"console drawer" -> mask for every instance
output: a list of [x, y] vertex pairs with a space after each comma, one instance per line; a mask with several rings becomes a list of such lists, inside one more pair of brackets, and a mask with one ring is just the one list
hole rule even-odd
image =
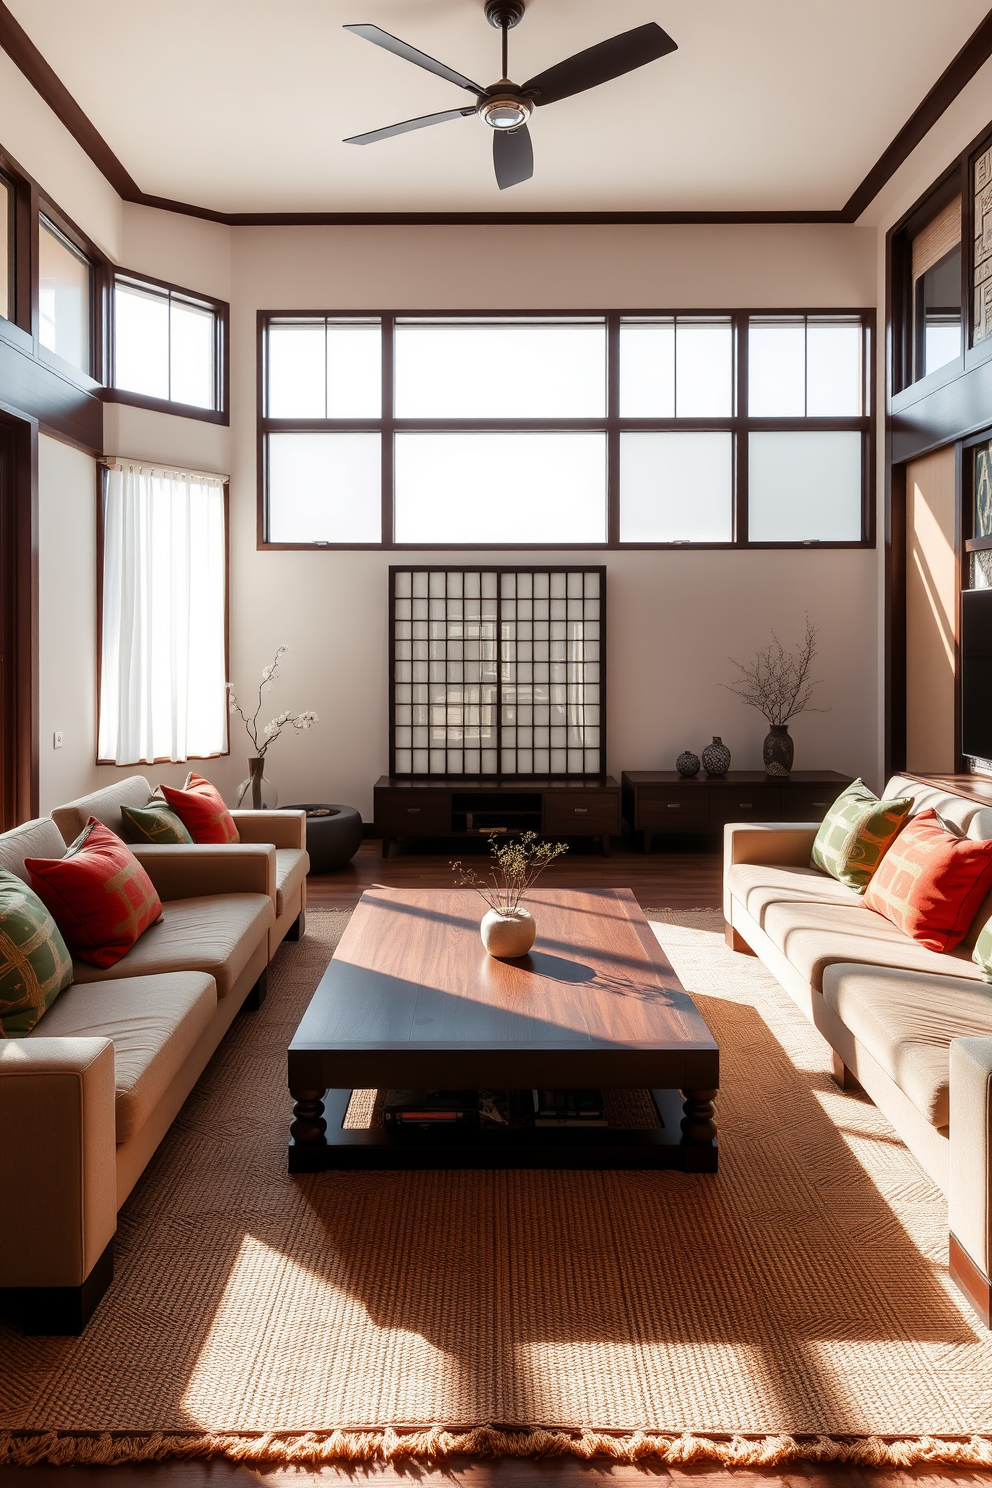
[[620, 802], [618, 794], [587, 792], [569, 794], [545, 793], [543, 808], [543, 832], [553, 834], [598, 835], [620, 832]]
[[708, 827], [708, 812], [706, 798], [696, 791], [694, 799], [683, 795], [668, 799], [663, 798], [645, 799], [642, 795], [637, 814], [636, 826], [647, 831], [660, 833], [683, 832], [705, 832]]
[[760, 821], [780, 820], [781, 804], [779, 787], [764, 784], [744, 785], [725, 784], [717, 787], [711, 786], [710, 797], [709, 822], [711, 830], [721, 829], [726, 823], [751, 820]]
[[375, 823], [377, 830], [387, 836], [434, 834], [445, 835], [451, 833], [451, 818], [450, 797], [447, 792], [418, 791], [376, 791], [374, 801]]
[[821, 822], [835, 799], [841, 792], [842, 787], [820, 787], [799, 786], [795, 787], [783, 787], [781, 794], [782, 803], [780, 819], [784, 821], [805, 822]]

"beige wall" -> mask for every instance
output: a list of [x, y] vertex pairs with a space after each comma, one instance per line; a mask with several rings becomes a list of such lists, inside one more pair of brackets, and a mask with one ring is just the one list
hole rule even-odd
[[955, 771], [954, 725], [954, 673], [957, 630], [957, 585], [955, 456], [953, 445], [909, 464], [906, 469], [906, 539], [907, 769], [928, 774]]
[[[233, 234], [232, 663], [237, 690], [246, 692], [277, 644], [289, 644], [282, 677], [267, 699], [267, 716], [285, 708], [316, 708], [322, 722], [306, 736], [283, 739], [273, 751], [269, 770], [284, 802], [311, 799], [348, 801], [370, 814], [372, 783], [388, 767], [386, 606], [389, 553], [256, 552], [255, 329], [258, 308], [559, 308], [873, 305], [876, 295], [874, 231], [837, 227], [703, 228], [426, 227], [239, 229]], [[740, 768], [759, 768], [764, 721], [719, 686], [733, 677], [728, 655], [747, 660], [775, 627], [785, 643], [801, 635], [805, 610], [820, 629], [820, 702], [831, 711], [796, 720], [797, 767], [830, 767], [877, 779], [879, 760], [875, 554], [869, 551], [794, 551], [519, 554], [520, 561], [606, 562], [609, 588], [609, 769], [672, 768], [677, 754], [722, 734]], [[228, 789], [244, 775], [244, 748], [235, 735], [235, 757], [213, 773]], [[425, 554], [424, 561], [472, 561], [472, 554]], [[500, 259], [513, 266], [501, 277], [492, 270]]]

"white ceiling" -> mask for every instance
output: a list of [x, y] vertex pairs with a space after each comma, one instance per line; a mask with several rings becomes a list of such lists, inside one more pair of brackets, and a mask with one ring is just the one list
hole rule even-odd
[[490, 130], [473, 116], [361, 148], [341, 143], [344, 136], [472, 101], [470, 94], [340, 29], [344, 23], [373, 22], [486, 86], [499, 75], [499, 36], [484, 19], [481, 0], [171, 0], [167, 6], [121, 0], [9, 0], [7, 5], [144, 192], [224, 211], [480, 212], [835, 209], [840, 208], [986, 13], [988, 0], [653, 0], [528, 0], [527, 15], [510, 36], [510, 74], [517, 82], [615, 33], [654, 19], [678, 42], [678, 52], [595, 91], [536, 110], [532, 125], [535, 179], [501, 193], [492, 175]]

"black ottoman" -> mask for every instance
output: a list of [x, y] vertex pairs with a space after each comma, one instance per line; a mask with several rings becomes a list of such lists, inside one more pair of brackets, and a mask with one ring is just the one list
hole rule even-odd
[[326, 874], [346, 865], [358, 850], [363, 838], [363, 824], [359, 811], [347, 805], [308, 803], [278, 808], [306, 812], [306, 842], [310, 863], [309, 874], [314, 875]]

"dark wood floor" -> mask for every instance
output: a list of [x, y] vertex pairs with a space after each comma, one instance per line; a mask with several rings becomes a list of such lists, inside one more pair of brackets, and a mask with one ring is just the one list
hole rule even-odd
[[[572, 844], [568, 853], [548, 869], [540, 881], [550, 887], [631, 887], [643, 907], [695, 908], [721, 905], [721, 856], [715, 843], [706, 839], [692, 839], [692, 851], [655, 846], [648, 856], [617, 839], [607, 859], [596, 845]], [[488, 853], [485, 843], [453, 840], [430, 854], [416, 850], [416, 844], [394, 843], [389, 857], [383, 860], [379, 841], [367, 840], [350, 866], [336, 873], [308, 879], [308, 903], [313, 907], [351, 909], [364, 890], [374, 884], [395, 887], [452, 887], [455, 881], [449, 863], [454, 858], [469, 859], [480, 876], [485, 870]]]
[[[722, 1470], [707, 1465], [672, 1469], [658, 1465], [637, 1467], [600, 1462], [452, 1459], [432, 1469], [425, 1466], [331, 1468], [248, 1468], [217, 1461], [110, 1468], [35, 1467], [30, 1469], [0, 1468], [1, 1488], [291, 1488], [326, 1488], [367, 1483], [370, 1488], [445, 1488], [597, 1488], [629, 1488], [662, 1481], [672, 1488], [911, 1488], [946, 1488], [950, 1484], [990, 1484], [992, 1472], [925, 1466], [913, 1469], [867, 1470], [797, 1464], [786, 1469]], [[617, 842], [610, 858], [603, 858], [596, 848], [575, 847], [548, 871], [544, 881], [553, 886], [630, 886], [643, 907], [695, 908], [720, 906], [721, 859], [714, 843], [694, 842], [690, 851], [656, 847], [649, 856]], [[369, 886], [451, 886], [450, 858], [469, 855], [463, 842], [427, 855], [408, 844], [394, 845], [390, 858], [382, 860], [379, 842], [367, 840], [348, 869], [308, 881], [308, 903], [313, 907], [350, 909]], [[485, 850], [479, 845], [479, 869], [484, 868]]]

